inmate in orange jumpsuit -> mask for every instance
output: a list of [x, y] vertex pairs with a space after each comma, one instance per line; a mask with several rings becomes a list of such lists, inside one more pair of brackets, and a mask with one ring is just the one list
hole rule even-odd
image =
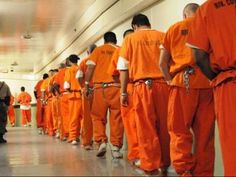
[[[82, 131], [82, 142], [84, 146], [89, 145], [91, 145], [93, 136], [93, 128], [91, 114], [90, 116], [91, 111], [91, 107], [93, 99], [91, 94], [91, 97], [87, 98], [83, 95], [82, 98], [82, 127], [81, 125]], [[82, 87], [84, 86], [84, 82], [85, 74], [87, 70], [87, 67], [86, 62], [87, 62], [89, 58], [85, 58], [87, 59], [84, 59], [80, 62], [78, 74], [77, 78], [81, 78], [83, 79], [83, 83]], [[92, 87], [92, 82], [90, 85], [91, 89]]]
[[60, 94], [59, 99], [59, 112], [61, 119], [60, 124], [59, 122], [60, 135], [60, 139], [63, 140], [68, 137], [69, 133], [69, 121], [70, 117], [69, 112], [69, 93], [68, 91], [64, 89], [64, 85], [65, 79], [64, 81], [65, 73], [68, 68], [62, 68], [64, 69], [59, 69], [59, 71], [55, 77], [53, 82], [59, 85], [59, 90]]
[[236, 121], [236, 111], [235, 107], [236, 103], [236, 73], [235, 69], [236, 57], [236, 25], [234, 22], [236, 18], [236, 8], [235, 10], [236, 3], [235, 1], [221, 0], [223, 1], [208, 0], [198, 11], [195, 19], [188, 39], [188, 43], [191, 47], [202, 50], [210, 54], [210, 58], [211, 68], [219, 75], [213, 80], [212, 84], [214, 88], [215, 106], [216, 116], [218, 123], [221, 147], [222, 151], [225, 176], [236, 176], [236, 127], [235, 129]]
[[106, 134], [107, 112], [109, 109], [110, 117], [109, 115], [110, 125], [110, 141], [112, 145], [121, 148], [123, 144], [123, 136], [124, 130], [121, 116], [120, 103], [120, 88], [118, 83], [114, 83], [114, 80], [107, 73], [109, 65], [110, 65], [112, 56], [117, 46], [112, 44], [108, 43], [96, 48], [91, 55], [89, 61], [92, 61], [96, 65], [93, 76], [94, 91], [92, 109], [91, 114], [93, 123], [94, 137], [95, 142], [99, 144], [103, 143], [108, 141]]
[[117, 68], [120, 70], [129, 70], [129, 77], [133, 79], [135, 83], [133, 97], [133, 103], [135, 111], [135, 122], [137, 130], [138, 143], [139, 147], [139, 156], [141, 163], [140, 169], [141, 168], [146, 171], [151, 171], [156, 170], [159, 168], [165, 168], [170, 165], [169, 148], [169, 137], [167, 129], [167, 108], [169, 92], [169, 86], [164, 82], [163, 77], [158, 67], [158, 60], [160, 52], [159, 47], [163, 38], [164, 34], [155, 30], [148, 29], [142, 30], [141, 29], [127, 36], [125, 39], [121, 48], [120, 55]]
[[59, 133], [59, 126], [61, 119], [59, 108], [59, 95], [58, 91], [53, 87], [55, 87], [54, 82], [55, 84], [55, 77], [56, 77], [58, 73], [55, 73], [52, 77], [49, 84], [51, 95], [52, 93], [52, 99], [51, 108], [53, 123], [53, 132]]
[[10, 104], [8, 108], [8, 115], [10, 123], [12, 126], [15, 126], [16, 119], [15, 116], [14, 105], [13, 107], [14, 102], [14, 98], [12, 95], [10, 99]]
[[36, 100], [37, 98], [37, 103], [36, 118], [37, 128], [43, 128], [43, 120], [44, 122], [43, 117], [44, 111], [41, 100], [41, 86], [43, 82], [43, 80], [40, 80], [36, 85], [34, 89], [36, 93], [37, 97]]
[[48, 135], [52, 136], [54, 135], [53, 126], [53, 121], [51, 108], [52, 106], [51, 107], [52, 101], [52, 95], [49, 90], [50, 82], [50, 81], [52, 77], [52, 76], [44, 80], [41, 86], [41, 92], [44, 92], [44, 98], [45, 96], [44, 101], [45, 101], [44, 110], [44, 131], [49, 134]]
[[69, 122], [69, 133], [68, 142], [71, 142], [76, 141], [80, 134], [81, 124], [81, 117], [82, 103], [81, 92], [81, 88], [77, 79], [76, 78], [76, 73], [78, 72], [79, 68], [80, 67], [76, 64], [74, 64], [66, 71], [65, 76], [65, 81], [64, 88], [69, 90], [70, 91], [69, 98], [69, 113], [70, 117]]
[[17, 103], [18, 102], [20, 103], [20, 107], [22, 116], [22, 125], [24, 125], [24, 126], [31, 123], [31, 107], [30, 105], [31, 101], [31, 97], [29, 93], [25, 92], [21, 92], [18, 97], [17, 99]]
[[[172, 76], [171, 88], [169, 100], [168, 113], [168, 128], [171, 139], [170, 148], [172, 163], [177, 173], [181, 175], [188, 171], [192, 172], [194, 176], [213, 176], [214, 172], [214, 160], [215, 156], [214, 141], [214, 136], [215, 118], [214, 109], [213, 92], [209, 81], [194, 64], [191, 49], [185, 45], [187, 38], [189, 29], [194, 18], [188, 18], [183, 21], [177, 23], [170, 27], [165, 36], [163, 45], [166, 51], [171, 55], [170, 66], [170, 72]], [[186, 69], [193, 69], [193, 73], [189, 75], [189, 88], [187, 89], [183, 79]], [[194, 153], [192, 153], [192, 149], [194, 146]]]
[[[128, 153], [127, 157], [130, 161], [139, 159], [138, 140], [137, 136], [137, 132], [135, 122], [133, 102], [133, 92], [134, 86], [132, 82], [129, 82], [127, 88], [127, 92], [129, 96], [128, 99], [128, 106], [124, 107], [125, 106], [121, 106], [121, 112], [124, 128], [126, 134], [128, 146]], [[112, 57], [112, 61], [110, 65], [108, 70], [108, 74], [113, 76], [114, 77], [119, 76], [119, 71], [117, 71], [117, 64], [119, 56], [120, 51], [120, 47], [116, 49]]]

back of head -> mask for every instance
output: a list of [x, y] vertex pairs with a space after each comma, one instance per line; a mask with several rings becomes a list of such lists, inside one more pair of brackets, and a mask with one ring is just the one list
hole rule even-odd
[[128, 35], [134, 32], [134, 30], [133, 29], [130, 29], [126, 30], [123, 34], [123, 38], [124, 38]]
[[47, 79], [49, 76], [46, 72], [43, 76], [43, 80]]
[[112, 32], [108, 32], [104, 34], [104, 42], [107, 43], [112, 43], [116, 44], [117, 42], [116, 34]]
[[198, 9], [199, 7], [200, 6], [196, 3], [190, 3], [186, 5], [183, 11], [183, 15], [184, 19], [191, 17], [193, 17]]
[[143, 14], [138, 14], [134, 16], [131, 24], [133, 28], [134, 24], [135, 25], [139, 27], [142, 26], [146, 26], [150, 27], [151, 25], [147, 16]]
[[77, 61], [81, 59], [77, 56], [78, 55], [73, 54], [69, 56], [68, 59], [71, 63], [76, 64], [79, 62]]
[[88, 46], [87, 50], [88, 54], [91, 54], [97, 46], [94, 44], [90, 44], [92, 45]]
[[23, 92], [25, 91], [25, 87], [22, 86], [21, 89], [22, 93]]
[[66, 64], [64, 63], [60, 63], [59, 68], [60, 69], [66, 68]]

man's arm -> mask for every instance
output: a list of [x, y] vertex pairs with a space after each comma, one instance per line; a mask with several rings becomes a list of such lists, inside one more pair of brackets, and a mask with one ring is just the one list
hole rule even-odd
[[193, 52], [193, 56], [196, 63], [199, 67], [203, 73], [209, 80], [213, 80], [217, 75], [217, 73], [213, 72], [213, 71], [210, 66], [209, 55], [209, 54], [204, 51], [200, 49], [193, 48], [192, 50]]
[[129, 74], [128, 70], [120, 70], [120, 75], [121, 91], [121, 102], [122, 106], [128, 106], [128, 97], [127, 90], [127, 86], [129, 79]]
[[160, 57], [159, 66], [162, 73], [168, 85], [170, 85], [172, 78], [172, 77], [169, 71], [169, 62], [171, 58], [171, 55], [170, 54], [166, 49], [162, 48], [160, 52]]
[[89, 84], [93, 75], [96, 65], [93, 65], [89, 64], [87, 68], [87, 70], [85, 76], [85, 95], [88, 96], [89, 94]]

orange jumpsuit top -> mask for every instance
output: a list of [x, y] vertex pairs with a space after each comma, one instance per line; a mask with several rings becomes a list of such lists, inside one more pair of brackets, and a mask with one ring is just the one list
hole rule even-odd
[[90, 56], [89, 59], [89, 61], [91, 61], [96, 65], [93, 76], [93, 83], [109, 83], [114, 82], [112, 76], [107, 74], [109, 66], [112, 61], [112, 56], [117, 47], [116, 45], [110, 44], [105, 44], [101, 46], [96, 48]]
[[49, 89], [50, 77], [49, 77], [43, 81], [41, 87], [41, 92], [45, 92], [45, 99], [47, 99], [51, 97], [51, 94], [49, 93]]
[[66, 70], [64, 80], [65, 80], [64, 87], [65, 89], [69, 89], [71, 91], [80, 91], [81, 89], [81, 88], [78, 81], [76, 77], [76, 73], [78, 72], [79, 68], [79, 66], [77, 65], [72, 65], [71, 67]]
[[40, 82], [39, 80], [34, 89], [36, 91], [37, 99], [40, 98], [41, 98], [41, 86], [44, 80], [40, 80]]
[[21, 92], [18, 97], [17, 99], [17, 103], [18, 101], [21, 105], [26, 106], [30, 106], [31, 98], [30, 94], [29, 94], [26, 92]]
[[189, 86], [191, 88], [210, 88], [210, 83], [208, 79], [204, 76], [200, 70], [195, 64], [194, 59], [193, 61], [192, 50], [188, 47], [186, 45], [187, 38], [188, 36], [189, 30], [193, 21], [193, 18], [187, 18], [187, 19], [177, 23], [170, 27], [166, 34], [164, 38], [163, 45], [164, 48], [171, 54], [170, 71], [171, 75], [173, 76], [172, 85], [181, 87], [185, 87], [183, 79], [184, 70], [187, 66], [188, 67], [194, 68], [195, 72], [188, 77], [190, 77]]
[[64, 85], [65, 79], [64, 81], [65, 73], [68, 68], [63, 68], [58, 70], [60, 71], [55, 75], [54, 79], [54, 83], [58, 84], [59, 85], [59, 89], [60, 93], [66, 92], [65, 88], [64, 90]]
[[[88, 63], [89, 57], [88, 57], [84, 59], [80, 62], [79, 67], [79, 69], [77, 73], [76, 74], [76, 78], [78, 79], [79, 78], [83, 78], [82, 88], [83, 87], [84, 87], [85, 76], [87, 69], [87, 63], [86, 65], [87, 61]], [[89, 85], [92, 87], [92, 83], [91, 81]]]
[[191, 28], [187, 43], [190, 47], [194, 48], [198, 48], [203, 50], [210, 54], [210, 60], [212, 69], [217, 72], [221, 72], [217, 77], [214, 85], [218, 85], [227, 78], [236, 76], [236, 71], [232, 71], [232, 68], [236, 68], [236, 25], [235, 21], [236, 17], [235, 8], [235, 1], [223, 0], [219, 2], [214, 0], [208, 0], [201, 6], [196, 15], [196, 17]]
[[108, 74], [114, 76], [119, 75], [119, 71], [116, 69], [117, 67], [118, 60], [120, 51], [120, 47], [117, 47], [119, 48], [115, 48], [117, 49], [115, 50], [113, 55], [111, 61], [110, 65], [108, 69]]
[[162, 78], [163, 76], [158, 66], [159, 62], [160, 50], [160, 46], [164, 37], [164, 33], [154, 30], [149, 29], [145, 29], [143, 30], [137, 31], [132, 34], [128, 35], [125, 39], [121, 48], [119, 61], [118, 62], [118, 69], [121, 70], [125, 69], [129, 69], [129, 77], [131, 78], [135, 81], [142, 79], [153, 78], [153, 79]]

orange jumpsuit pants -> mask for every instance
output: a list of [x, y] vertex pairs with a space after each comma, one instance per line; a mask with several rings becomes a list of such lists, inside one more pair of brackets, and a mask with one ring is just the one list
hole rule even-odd
[[60, 135], [60, 139], [63, 140], [63, 139], [68, 137], [69, 135], [69, 122], [70, 118], [69, 111], [69, 98], [70, 94], [67, 92], [65, 92], [61, 94], [59, 100], [59, 106], [60, 110], [59, 111], [61, 116], [61, 120]]
[[36, 113], [36, 118], [37, 128], [43, 128], [43, 123], [44, 125], [43, 121], [44, 109], [43, 107], [40, 99], [37, 99], [37, 106], [36, 104], [37, 108]]
[[27, 125], [27, 123], [31, 123], [31, 110], [21, 110], [22, 118], [22, 125]]
[[124, 131], [121, 114], [120, 101], [120, 88], [111, 86], [112, 87], [108, 87], [104, 88], [100, 87], [94, 89], [94, 94], [92, 108], [91, 115], [93, 123], [93, 130], [94, 138], [95, 142], [99, 144], [103, 142], [107, 142], [108, 140], [107, 135], [106, 137], [106, 132], [107, 114], [109, 109], [110, 133], [110, 141], [112, 145], [121, 148], [123, 144], [123, 137]]
[[93, 99], [92, 96], [89, 98], [85, 98], [83, 95], [82, 100], [82, 143], [84, 146], [93, 144], [92, 143], [93, 135], [93, 128], [91, 114], [91, 108]]
[[[214, 160], [215, 156], [214, 143], [214, 135], [215, 119], [214, 108], [213, 93], [212, 89], [190, 89], [188, 94], [186, 88], [176, 87], [171, 87], [168, 109], [168, 128], [171, 139], [171, 143], [170, 147], [171, 157], [172, 162], [175, 169], [178, 174], [182, 174], [186, 171], [192, 171], [194, 176], [213, 176], [214, 168]], [[193, 144], [193, 139], [195, 140]], [[194, 152], [191, 150], [194, 149]]]
[[139, 155], [141, 163], [140, 169], [141, 168], [146, 171], [151, 171], [155, 170], [159, 168], [169, 167], [170, 163], [169, 146], [170, 139], [167, 128], [167, 108], [168, 104], [169, 88], [167, 84], [162, 81], [153, 81], [151, 88], [144, 83], [136, 82], [135, 84], [133, 97], [135, 113], [135, 121], [137, 129], [138, 142], [139, 146]]
[[135, 121], [135, 114], [133, 104], [133, 91], [134, 87], [132, 83], [129, 83], [127, 87], [128, 99], [128, 106], [126, 107], [122, 106], [121, 108], [121, 112], [123, 121], [124, 129], [126, 134], [128, 146], [128, 160], [132, 161], [133, 160], [139, 159], [139, 148], [138, 144], [137, 131]]
[[49, 136], [54, 136], [55, 134], [54, 130], [53, 129], [53, 124], [52, 109], [52, 98], [49, 98], [47, 101], [47, 105], [45, 107], [45, 123], [44, 121], [46, 128], [46, 130]]
[[15, 125], [15, 121], [16, 121], [14, 107], [15, 106], [11, 105], [8, 107], [8, 114], [9, 120], [11, 125]]
[[224, 175], [227, 176], [236, 176], [236, 154], [235, 156], [236, 148], [236, 126], [235, 128], [236, 122], [236, 107], [235, 109], [236, 101], [236, 91], [235, 93], [236, 85], [236, 78], [232, 78], [227, 81], [225, 81], [214, 89], [215, 105], [216, 115], [219, 129], [219, 133], [222, 153], [224, 168]]
[[53, 96], [52, 101], [52, 110], [53, 126], [53, 130], [54, 132], [59, 131], [59, 128], [61, 121], [59, 107], [59, 97], [57, 96]]
[[81, 121], [82, 117], [81, 116], [82, 104], [82, 100], [81, 93], [79, 92], [71, 92], [69, 98], [69, 113], [70, 117], [69, 124], [69, 135], [68, 140], [69, 142], [76, 141], [78, 138], [80, 134], [81, 125]]

